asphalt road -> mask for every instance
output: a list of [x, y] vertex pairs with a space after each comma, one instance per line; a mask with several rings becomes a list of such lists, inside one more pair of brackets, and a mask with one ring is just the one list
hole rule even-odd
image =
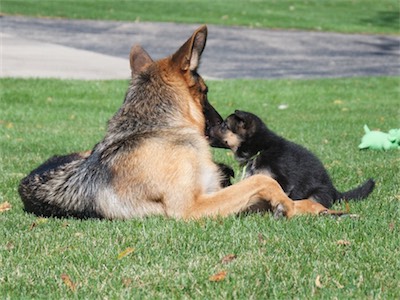
[[[207, 45], [203, 57], [200, 72], [205, 77], [218, 79], [229, 78], [325, 78], [363, 76], [400, 76], [400, 37], [391, 35], [340, 34], [334, 33], [256, 29], [241, 27], [228, 27], [209, 25]], [[173, 53], [192, 33], [199, 25], [167, 23], [154, 23], [49, 19], [9, 16], [0, 16], [0, 31], [2, 43], [2, 71], [1, 76], [44, 77], [67, 77], [95, 79], [103, 72], [105, 77], [116, 78], [129, 77], [128, 55], [132, 44], [141, 44], [155, 60]]]

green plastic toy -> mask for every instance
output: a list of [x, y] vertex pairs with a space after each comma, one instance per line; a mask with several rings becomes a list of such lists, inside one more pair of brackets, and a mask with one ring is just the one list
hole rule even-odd
[[389, 139], [393, 142], [399, 145], [400, 147], [400, 129], [390, 129], [388, 133], [389, 133]]
[[360, 149], [384, 150], [396, 149], [400, 149], [400, 129], [392, 129], [387, 133], [379, 131], [371, 131], [366, 124], [364, 127], [365, 134], [362, 138], [361, 143], [358, 147]]

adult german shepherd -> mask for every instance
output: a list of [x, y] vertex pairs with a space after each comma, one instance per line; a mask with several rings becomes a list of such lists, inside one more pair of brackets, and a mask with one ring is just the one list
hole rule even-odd
[[208, 130], [223, 120], [207, 100], [207, 86], [197, 71], [202, 53], [206, 44], [207, 28], [203, 25], [171, 56], [154, 62], [141, 46], [134, 46], [129, 53], [132, 79], [122, 106], [109, 122], [105, 137], [88, 153], [70, 155], [52, 158], [36, 169], [20, 182], [19, 191], [26, 211], [45, 216], [88, 218], [124, 219], [154, 215], [188, 219], [210, 216], [225, 216], [241, 212], [258, 203], [265, 203], [272, 210], [288, 217], [303, 214], [336, 213], [311, 200], [291, 201], [274, 179], [263, 175], [256, 175], [229, 187], [222, 188], [221, 183], [223, 176], [219, 167], [213, 162], [207, 138]]

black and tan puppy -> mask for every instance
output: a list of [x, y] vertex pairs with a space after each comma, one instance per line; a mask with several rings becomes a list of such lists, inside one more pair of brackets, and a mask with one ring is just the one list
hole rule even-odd
[[295, 200], [299, 199], [310, 198], [318, 202], [328, 208], [332, 206], [335, 201], [342, 199], [348, 200], [353, 199], [362, 199], [367, 197], [372, 191], [375, 184], [371, 178], [358, 187], [349, 191], [343, 193], [338, 191], [334, 186], [326, 170], [320, 160], [308, 150], [301, 146], [287, 140], [279, 136], [267, 128], [260, 118], [251, 113], [236, 110], [234, 114], [230, 115], [219, 127], [215, 128], [211, 131], [214, 143], [220, 145], [224, 144], [234, 152], [236, 158], [244, 167], [243, 178], [249, 177], [255, 174], [262, 174], [270, 176], [276, 180], [291, 199]]

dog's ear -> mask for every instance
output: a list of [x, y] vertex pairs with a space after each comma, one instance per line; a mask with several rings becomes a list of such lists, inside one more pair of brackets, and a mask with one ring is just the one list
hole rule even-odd
[[207, 36], [207, 28], [204, 24], [203, 26], [197, 29], [193, 34], [180, 48], [174, 55], [173, 53], [172, 59], [173, 63], [179, 67], [183, 72], [188, 70], [193, 71], [197, 69], [199, 65], [201, 56], [206, 44]]
[[237, 111], [236, 109], [234, 114], [237, 121], [237, 126], [246, 133], [244, 134], [249, 137], [253, 135], [255, 132], [257, 128], [257, 117], [250, 113], [238, 110]]
[[248, 122], [247, 114], [244, 112], [239, 110], [235, 110], [234, 114], [237, 122], [237, 126], [238, 126], [243, 129], [247, 129], [248, 125], [249, 125]]
[[149, 65], [153, 63], [153, 61], [147, 52], [139, 45], [135, 45], [131, 48], [130, 55], [130, 59], [131, 75], [138, 74], [146, 69]]

